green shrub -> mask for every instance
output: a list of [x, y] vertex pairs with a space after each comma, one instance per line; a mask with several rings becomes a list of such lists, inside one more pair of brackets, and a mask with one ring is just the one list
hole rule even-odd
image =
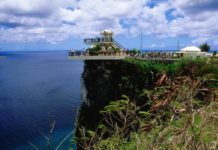
[[99, 45], [95, 45], [94, 47], [86, 49], [89, 51], [89, 52], [91, 56], [98, 55], [100, 50], [101, 50], [101, 46]]
[[206, 43], [205, 43], [201, 45], [200, 46], [201, 51], [206, 52], [208, 52], [210, 50], [210, 46]]

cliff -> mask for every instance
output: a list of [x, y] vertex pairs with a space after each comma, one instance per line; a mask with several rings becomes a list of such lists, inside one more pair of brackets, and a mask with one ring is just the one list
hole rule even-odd
[[[191, 107], [193, 110], [192, 98], [197, 99], [201, 105], [194, 104], [194, 107], [198, 108], [203, 105], [207, 105], [211, 99], [216, 99], [217, 97], [213, 95], [214, 88], [209, 89], [210, 85], [217, 87], [217, 81], [211, 84], [209, 79], [217, 79], [218, 71], [217, 65], [210, 64], [205, 60], [195, 60], [197, 61], [184, 60], [180, 62], [168, 63], [145, 62], [134, 60], [122, 60], [120, 61], [85, 61], [84, 70], [81, 80], [82, 103], [77, 120], [77, 125], [76, 136], [80, 141], [82, 138], [81, 131], [78, 130], [82, 128], [88, 131], [93, 131], [88, 134], [94, 135], [97, 127], [105, 116], [99, 111], [105, 109], [105, 106], [111, 105], [110, 101], [117, 101], [122, 99], [122, 95], [125, 95], [131, 101], [131, 105], [138, 107], [143, 111], [149, 111], [149, 113], [145, 112], [145, 115], [152, 113], [155, 116], [146, 119], [148, 126], [157, 115], [163, 122], [168, 121], [180, 113], [186, 112], [194, 112], [189, 110]], [[113, 103], [111, 108], [114, 107], [116, 112], [121, 107], [126, 108], [122, 112], [130, 108], [119, 104]], [[133, 120], [138, 120], [138, 110], [135, 111]], [[130, 139], [131, 128], [127, 133], [128, 137], [119, 137], [119, 139], [125, 138]], [[110, 135], [108, 133], [100, 138], [106, 138]], [[147, 127], [143, 130], [151, 130], [151, 127]], [[136, 132], [141, 128], [136, 124], [137, 129]], [[175, 112], [172, 112], [171, 108], [175, 108]], [[80, 145], [77, 145], [78, 149], [82, 149]], [[180, 108], [180, 105], [184, 106], [184, 108]], [[123, 126], [122, 123], [117, 126]], [[159, 127], [161, 125], [157, 123]]]
[[126, 95], [132, 99], [138, 100], [137, 103], [140, 103], [139, 99], [139, 95], [145, 87], [151, 88], [153, 84], [153, 77], [151, 71], [144, 71], [138, 68], [133, 64], [126, 61], [85, 61], [84, 70], [81, 80], [81, 84], [82, 104], [80, 110], [80, 114], [78, 118], [78, 125], [90, 129], [94, 130], [96, 127], [101, 117], [99, 113], [100, 110], [103, 110], [104, 107], [109, 104], [110, 101], [120, 99], [122, 95]]

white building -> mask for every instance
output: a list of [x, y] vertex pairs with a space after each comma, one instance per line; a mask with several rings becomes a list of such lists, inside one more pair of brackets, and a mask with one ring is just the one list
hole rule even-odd
[[199, 47], [193, 46], [188, 46], [182, 49], [178, 52], [176, 53], [178, 54], [182, 57], [188, 57], [193, 58], [206, 57], [207, 56], [207, 52], [202, 52], [201, 49], [197, 48]]
[[199, 47], [193, 46], [188, 46], [186, 47], [182, 49], [181, 48], [181, 52], [186, 53], [197, 53], [201, 52], [201, 49], [197, 48]]

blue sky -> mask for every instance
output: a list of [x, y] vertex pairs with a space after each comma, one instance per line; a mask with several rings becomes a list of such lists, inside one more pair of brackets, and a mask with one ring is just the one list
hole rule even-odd
[[98, 36], [100, 31], [107, 29], [114, 31], [116, 40], [127, 48], [140, 48], [140, 35], [142, 30], [143, 38], [143, 49], [177, 49], [177, 43], [179, 39], [181, 48], [190, 45], [198, 46], [203, 43], [207, 42], [213, 50], [218, 50], [218, 26], [217, 22], [218, 10], [218, 0], [51, 0], [47, 1], [43, 0], [0, 0], [0, 51], [10, 50], [15, 51], [25, 50], [30, 51], [57, 50], [82, 49], [87, 47], [83, 42], [83, 38]]

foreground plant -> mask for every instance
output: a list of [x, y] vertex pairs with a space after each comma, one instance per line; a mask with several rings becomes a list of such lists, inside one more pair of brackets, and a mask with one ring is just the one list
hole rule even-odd
[[[212, 102], [208, 103], [202, 103], [202, 101], [198, 99], [194, 99], [201, 89], [201, 85], [199, 81], [195, 81], [195, 84], [190, 83], [188, 84], [187, 78], [184, 83], [180, 86], [176, 92], [177, 94], [173, 96], [170, 94], [170, 100], [164, 104], [160, 101], [162, 105], [157, 105], [157, 100], [153, 99], [158, 97], [151, 94], [148, 90], [144, 93], [149, 95], [153, 104], [148, 111], [144, 111], [144, 106], [139, 107], [128, 99], [125, 95], [121, 100], [112, 102], [101, 112], [103, 118], [95, 131], [86, 130], [85, 128], [80, 128], [81, 138], [75, 140], [80, 145], [80, 149], [86, 149], [84, 150], [94, 149], [98, 150], [103, 149], [130, 149], [177, 149], [218, 149], [218, 110], [217, 112], [218, 105], [216, 91], [213, 91], [216, 97], [210, 96]], [[190, 86], [193, 85], [190, 90]]]

